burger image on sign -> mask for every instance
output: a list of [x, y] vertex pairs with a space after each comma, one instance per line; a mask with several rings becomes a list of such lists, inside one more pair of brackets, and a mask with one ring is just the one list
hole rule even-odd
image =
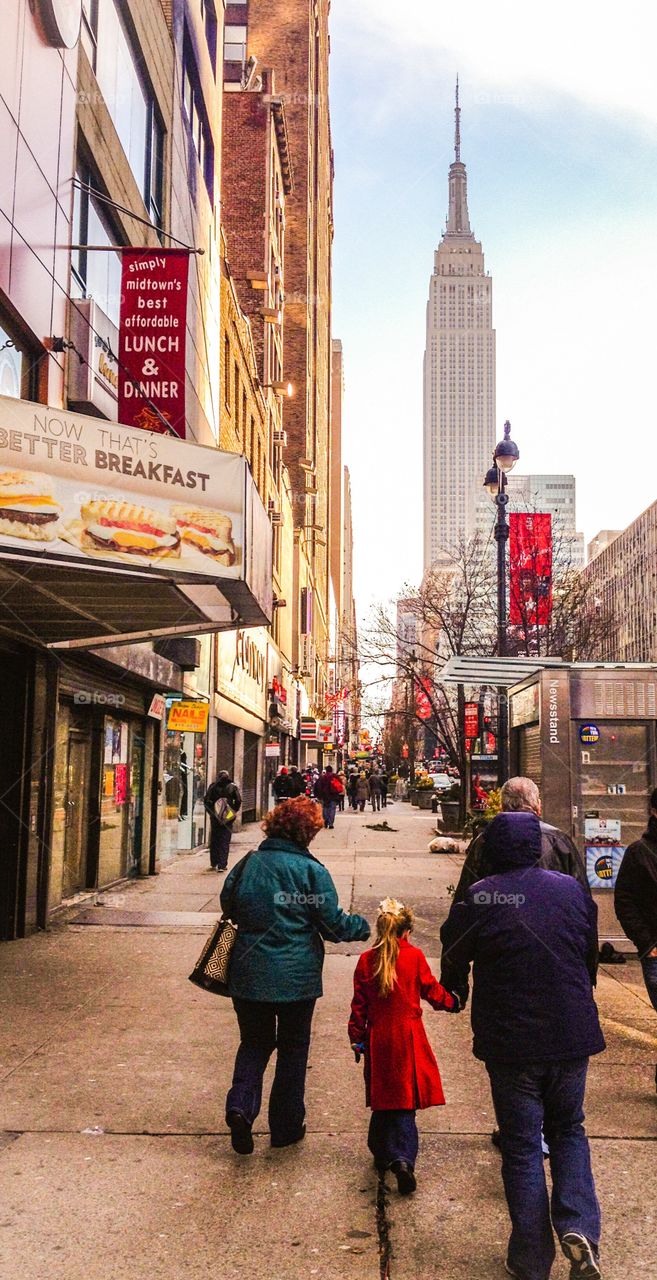
[[580, 741], [585, 745], [593, 745], [599, 742], [600, 738], [600, 731], [597, 725], [593, 724], [586, 724], [581, 726], [579, 731]]
[[49, 41], [54, 47], [73, 49], [79, 40], [82, 14], [82, 0], [38, 0], [38, 11], [42, 26]]

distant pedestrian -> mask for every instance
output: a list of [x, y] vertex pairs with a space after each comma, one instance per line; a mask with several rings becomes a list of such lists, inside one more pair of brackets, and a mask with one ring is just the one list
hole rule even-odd
[[276, 1050], [276, 1069], [269, 1102], [269, 1123], [272, 1147], [286, 1147], [305, 1137], [305, 1084], [312, 1018], [316, 1001], [322, 995], [323, 939], [334, 942], [366, 940], [371, 931], [364, 917], [346, 914], [339, 906], [336, 889], [328, 870], [309, 853], [309, 845], [323, 826], [320, 806], [303, 796], [278, 805], [266, 817], [262, 826], [266, 837], [244, 867], [233, 902], [231, 889], [241, 864], [232, 869], [221, 892], [222, 909], [229, 910], [239, 930], [230, 963], [229, 984], [242, 1038], [235, 1061], [232, 1085], [226, 1100], [226, 1117], [234, 1150], [245, 1155], [253, 1151], [252, 1125], [260, 1112], [264, 1074], [271, 1054]]
[[291, 794], [290, 780], [287, 768], [283, 766], [274, 780], [272, 789], [277, 803], [290, 798]]
[[[520, 1280], [548, 1280], [555, 1255], [553, 1228], [571, 1265], [571, 1278], [599, 1279], [600, 1212], [592, 1173], [589, 1147], [583, 1124], [588, 1058], [606, 1048], [592, 991], [598, 956], [597, 909], [590, 894], [572, 877], [541, 868], [542, 826], [533, 812], [505, 812], [496, 817], [484, 833], [484, 855], [491, 873], [466, 891], [464, 900], [453, 904], [441, 935], [459, 991], [466, 990], [470, 963], [475, 963], [472, 1017], [475, 1056], [485, 1061], [500, 1131], [503, 1179], [512, 1226], [506, 1270]], [[548, 1145], [552, 1179], [551, 1215], [544, 1169], [542, 1128]]]
[[369, 796], [369, 784], [365, 772], [361, 771], [358, 776], [356, 787], [356, 798], [359, 811], [364, 812], [366, 803]]
[[241, 792], [225, 769], [217, 774], [215, 782], [211, 784], [204, 796], [204, 806], [209, 815], [211, 827], [209, 848], [211, 867], [219, 873], [226, 872], [234, 822], [242, 804]]
[[315, 783], [315, 796], [321, 801], [325, 827], [330, 830], [334, 828], [335, 819], [338, 801], [343, 792], [342, 784], [329, 764]]
[[372, 804], [373, 812], [379, 811], [381, 807], [381, 789], [380, 778], [378, 773], [375, 769], [370, 775], [368, 782], [369, 788], [369, 797]]
[[433, 976], [423, 952], [409, 942], [414, 920], [411, 909], [388, 897], [380, 904], [377, 920], [377, 942], [360, 956], [354, 976], [354, 993], [348, 1031], [356, 1061], [365, 1056], [366, 1105], [372, 1108], [368, 1144], [380, 1175], [390, 1168], [396, 1177], [400, 1194], [411, 1194], [416, 1188], [415, 1166], [419, 1147], [415, 1110], [445, 1104], [439, 1070], [422, 1022], [421, 999], [425, 1000], [434, 1008], [458, 1013], [460, 1006], [458, 998], [445, 990]]
[[301, 795], [306, 795], [306, 782], [304, 777], [300, 772], [296, 765], [291, 765], [289, 775], [289, 786], [291, 798], [297, 798]]
[[358, 779], [358, 770], [352, 769], [348, 778], [347, 789], [350, 805], [353, 811], [356, 811], [358, 807], [357, 795]]
[[[653, 1006], [657, 1011], [657, 788], [650, 797], [650, 813], [647, 830], [641, 838], [628, 846], [624, 855], [617, 878], [615, 892], [615, 905], [616, 913], [624, 931], [637, 948], [641, 961], [646, 988]], [[657, 1067], [654, 1081], [657, 1088]]]
[[382, 771], [379, 775], [381, 798], [381, 804], [382, 808], [387, 808], [388, 788], [389, 780], [386, 772]]
[[338, 799], [337, 805], [339, 811], [344, 813], [347, 781], [347, 777], [344, 769], [340, 769], [337, 774], [337, 777], [342, 787], [342, 792]]

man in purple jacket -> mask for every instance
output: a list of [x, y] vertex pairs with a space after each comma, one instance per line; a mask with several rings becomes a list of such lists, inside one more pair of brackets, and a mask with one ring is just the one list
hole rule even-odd
[[[483, 1060], [488, 1071], [501, 1140], [503, 1181], [512, 1224], [506, 1271], [519, 1280], [547, 1280], [555, 1257], [554, 1230], [571, 1265], [571, 1278], [599, 1279], [600, 1212], [592, 1174], [589, 1147], [582, 1121], [588, 1059], [606, 1048], [592, 991], [598, 956], [597, 909], [589, 893], [571, 876], [537, 866], [541, 858], [541, 827], [537, 816], [523, 811], [500, 814], [487, 828], [485, 856], [492, 873], [469, 888], [463, 901], [454, 903], [441, 934], [451, 968], [461, 971], [461, 986], [466, 984], [469, 965], [474, 964], [472, 1014], [475, 1056]], [[553, 1188], [551, 1212], [545, 1176], [541, 1137], [542, 1128], [549, 1146]]]

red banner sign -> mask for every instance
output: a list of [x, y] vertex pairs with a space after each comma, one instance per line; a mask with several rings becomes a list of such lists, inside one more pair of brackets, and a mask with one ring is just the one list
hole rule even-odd
[[433, 710], [431, 697], [432, 689], [432, 682], [429, 678], [425, 677], [417, 680], [416, 699], [416, 712], [419, 719], [424, 720], [429, 720], [433, 714]]
[[510, 536], [510, 603], [509, 613], [511, 625], [522, 626], [548, 625], [550, 621], [552, 606], [552, 519], [551, 513], [512, 513], [509, 518]]
[[475, 702], [465, 703], [464, 734], [467, 739], [477, 739], [479, 735], [479, 704]]
[[186, 250], [165, 250], [125, 249], [122, 254], [122, 275], [119, 341], [118, 398], [119, 421], [125, 425], [167, 434], [165, 421], [177, 437], [185, 439], [185, 353], [187, 286], [189, 254]]

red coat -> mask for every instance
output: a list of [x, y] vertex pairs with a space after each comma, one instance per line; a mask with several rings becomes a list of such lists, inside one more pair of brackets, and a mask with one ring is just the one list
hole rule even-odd
[[388, 997], [382, 996], [372, 975], [376, 951], [370, 949], [360, 956], [354, 976], [354, 993], [349, 1029], [350, 1043], [365, 1043], [366, 1102], [374, 1110], [421, 1109], [444, 1104], [445, 1099], [437, 1063], [427, 1037], [422, 1018], [421, 997], [434, 1008], [452, 1010], [454, 999], [433, 976], [423, 952], [403, 938], [400, 943], [395, 987]]

